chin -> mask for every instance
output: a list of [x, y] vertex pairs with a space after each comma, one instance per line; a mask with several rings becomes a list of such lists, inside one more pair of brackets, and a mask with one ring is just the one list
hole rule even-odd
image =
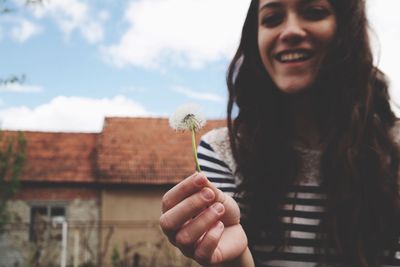
[[313, 77], [306, 76], [306, 77], [302, 76], [300, 77], [281, 77], [281, 79], [277, 79], [275, 83], [281, 92], [289, 94], [297, 94], [308, 91], [308, 89], [312, 87], [314, 81]]
[[308, 91], [308, 90], [311, 86], [308, 84], [303, 84], [305, 85], [299, 84], [292, 84], [290, 85], [286, 85], [278, 86], [278, 87], [283, 93], [292, 94], [297, 94], [302, 93]]

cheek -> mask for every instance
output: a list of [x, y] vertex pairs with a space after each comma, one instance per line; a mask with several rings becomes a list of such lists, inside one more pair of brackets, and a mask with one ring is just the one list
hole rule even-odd
[[334, 20], [330, 20], [328, 21], [319, 26], [317, 30], [319, 37], [320, 42], [327, 45], [331, 43], [333, 40], [335, 36], [336, 30], [336, 23]]
[[265, 67], [266, 65], [267, 69], [270, 64], [271, 66], [270, 59], [271, 61], [270, 56], [272, 43], [271, 39], [268, 34], [262, 33], [258, 35], [258, 48], [261, 59]]
[[263, 57], [265, 53], [264, 40], [263, 36], [259, 34], [258, 37], [258, 48], [260, 56], [263, 58]]

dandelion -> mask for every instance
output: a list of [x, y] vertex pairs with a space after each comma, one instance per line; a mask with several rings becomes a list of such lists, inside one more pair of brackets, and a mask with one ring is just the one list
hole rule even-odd
[[201, 170], [198, 162], [196, 146], [196, 142], [195, 133], [199, 130], [205, 125], [206, 121], [204, 116], [201, 112], [199, 106], [195, 104], [187, 104], [177, 108], [173, 115], [169, 119], [169, 123], [172, 128], [177, 131], [190, 131], [192, 138], [192, 148], [196, 166], [196, 170], [200, 172]]

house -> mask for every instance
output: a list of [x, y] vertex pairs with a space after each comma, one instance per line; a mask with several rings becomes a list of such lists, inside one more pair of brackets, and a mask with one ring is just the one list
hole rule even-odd
[[[99, 133], [70, 133], [24, 132], [27, 143], [27, 161], [21, 176], [21, 189], [12, 201], [8, 203], [13, 215], [6, 232], [0, 235], [0, 266], [59, 266], [63, 258], [68, 266], [196, 266], [193, 262], [181, 256], [179, 252], [168, 243], [160, 231], [158, 225], [161, 197], [171, 187], [195, 171], [189, 133], [178, 133], [171, 130], [165, 118], [113, 118], [105, 118], [103, 130]], [[199, 135], [211, 129], [225, 125], [221, 119], [208, 122]], [[7, 131], [4, 135], [15, 135], [15, 132]]]

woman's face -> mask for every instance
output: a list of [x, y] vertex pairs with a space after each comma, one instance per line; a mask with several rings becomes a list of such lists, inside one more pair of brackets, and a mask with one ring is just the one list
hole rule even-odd
[[279, 89], [286, 93], [294, 93], [302, 91], [312, 86], [316, 79], [320, 69], [323, 60], [327, 53], [328, 47], [335, 35], [336, 29], [336, 17], [333, 8], [328, 0], [259, 0], [258, 29], [258, 45], [261, 58], [264, 66], [274, 82]]

